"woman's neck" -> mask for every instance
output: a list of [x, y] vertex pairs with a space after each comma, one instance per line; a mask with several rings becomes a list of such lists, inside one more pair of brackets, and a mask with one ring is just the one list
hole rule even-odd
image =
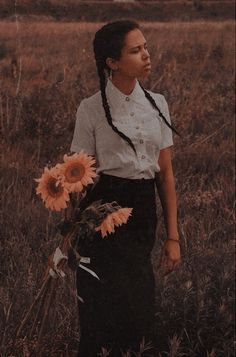
[[111, 78], [112, 83], [123, 93], [126, 95], [130, 95], [133, 91], [135, 87], [137, 81], [136, 78], [130, 78], [113, 75]]

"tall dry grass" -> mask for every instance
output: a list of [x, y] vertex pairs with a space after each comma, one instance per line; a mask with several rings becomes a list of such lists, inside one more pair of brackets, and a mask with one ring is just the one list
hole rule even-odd
[[147, 19], [151, 21], [170, 21], [174, 20], [183, 21], [210, 20], [215, 21], [230, 20], [234, 20], [235, 4], [234, 0], [161, 0], [157, 1], [135, 0], [134, 2], [126, 1], [121, 2], [110, 0], [82, 0], [84, 1], [68, 0], [65, 2], [58, 0], [36, 0], [33, 2], [29, 0], [14, 1], [10, 2], [7, 0], [0, 0], [0, 6], [1, 10], [0, 19], [13, 19], [15, 12], [24, 18], [31, 19], [46, 17], [58, 21], [68, 21], [105, 22], [126, 17], [133, 18], [139, 21], [146, 21]]
[[[173, 158], [179, 206], [179, 229], [181, 237], [182, 265], [177, 271], [164, 278], [156, 271], [162, 243], [165, 238], [160, 208], [156, 247], [153, 253], [153, 262], [156, 273], [157, 324], [158, 328], [157, 337], [161, 356], [233, 356], [234, 304], [234, 209], [235, 195], [233, 182], [234, 178], [234, 35], [232, 22], [213, 23], [209, 22], [187, 23], [172, 22], [168, 24], [143, 24], [145, 34], [148, 40], [153, 64], [153, 73], [145, 83], [145, 87], [164, 94], [169, 104], [172, 120], [182, 134], [182, 138], [176, 137]], [[58, 244], [58, 236], [55, 226], [62, 218], [60, 214], [48, 213], [36, 195], [34, 178], [40, 176], [44, 165], [50, 162], [55, 164], [69, 148], [74, 126], [76, 109], [81, 99], [92, 94], [98, 87], [91, 45], [93, 34], [100, 24], [50, 23], [19, 23], [18, 31], [15, 23], [0, 23], [0, 71], [1, 75], [0, 104], [0, 117], [3, 135], [2, 146], [2, 211], [1, 215], [2, 231], [0, 250], [1, 261], [0, 272], [0, 350], [2, 356], [34, 356], [35, 336], [15, 339], [16, 329], [38, 290], [49, 255]], [[72, 356], [76, 354], [79, 336], [76, 299], [66, 282], [73, 288], [73, 277], [70, 273], [65, 281], [60, 283], [40, 352], [42, 356]]]

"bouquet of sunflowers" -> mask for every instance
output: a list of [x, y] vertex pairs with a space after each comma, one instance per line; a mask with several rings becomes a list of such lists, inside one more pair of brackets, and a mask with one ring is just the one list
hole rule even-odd
[[[90, 239], [96, 239], [95, 233], [99, 231], [103, 239], [115, 231], [115, 227], [125, 224], [132, 212], [132, 208], [122, 208], [116, 202], [104, 203], [100, 200], [94, 202], [84, 209], [81, 209], [81, 202], [86, 197], [87, 191], [93, 188], [97, 177], [94, 158], [81, 151], [72, 155], [64, 155], [63, 162], [51, 168], [45, 167], [41, 178], [35, 180], [37, 183], [36, 193], [41, 196], [46, 208], [56, 211], [64, 210], [65, 218], [59, 225], [61, 241], [49, 258], [42, 284], [37, 295], [23, 319], [17, 331], [17, 336], [21, 333], [22, 329], [32, 316], [35, 310], [36, 310], [30, 334], [32, 336], [37, 325], [38, 341], [39, 345], [47, 319], [48, 312], [52, 304], [56, 280], [66, 278], [65, 270], [67, 266], [73, 270], [80, 268], [85, 270], [95, 278], [99, 279], [95, 272], [82, 264], [84, 263], [88, 264], [87, 258], [80, 255], [78, 242], [82, 240]], [[83, 302], [83, 298], [77, 295], [77, 298]]]

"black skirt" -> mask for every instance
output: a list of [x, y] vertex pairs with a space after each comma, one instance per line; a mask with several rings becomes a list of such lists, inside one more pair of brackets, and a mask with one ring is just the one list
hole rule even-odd
[[130, 349], [137, 352], [143, 337], [146, 343], [150, 341], [154, 342], [155, 288], [153, 271], [151, 261], [151, 252], [155, 241], [156, 219], [155, 181], [151, 179], [130, 180], [102, 174], [98, 183], [85, 201], [87, 205], [95, 200], [102, 199], [104, 203], [115, 201], [121, 206], [133, 208], [132, 215], [126, 224], [116, 228], [115, 233], [109, 235], [105, 238], [101, 238], [101, 234], [97, 233], [92, 243], [88, 242], [80, 248], [80, 255], [90, 257], [90, 264], [85, 265], [99, 276], [100, 281], [81, 268], [77, 268], [77, 287], [78, 293], [83, 299], [85, 303], [79, 303], [79, 314], [81, 334], [79, 349], [79, 357], [96, 357], [103, 347], [110, 351], [109, 356], [120, 357], [122, 352]]

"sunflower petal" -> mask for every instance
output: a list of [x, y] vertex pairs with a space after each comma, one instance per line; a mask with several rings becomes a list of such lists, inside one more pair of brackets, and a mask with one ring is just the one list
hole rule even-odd
[[93, 184], [93, 178], [97, 176], [95, 172], [95, 167], [91, 166], [95, 163], [95, 159], [89, 156], [82, 151], [80, 153], [76, 153], [70, 156], [65, 154], [63, 158], [64, 162], [59, 169], [61, 178], [63, 176], [63, 184], [69, 192], [80, 192], [89, 184]]
[[96, 231], [101, 231], [102, 238], [106, 237], [108, 235], [106, 234], [114, 233], [115, 231], [115, 226], [119, 226], [123, 224], [127, 223], [128, 219], [131, 214], [132, 210], [132, 208], [121, 208], [116, 211], [109, 214], [103, 221], [100, 226], [96, 227], [95, 230]]
[[58, 166], [49, 169], [46, 167], [40, 179], [37, 179], [38, 185], [36, 189], [36, 193], [41, 195], [41, 197], [46, 207], [47, 208], [58, 211], [67, 207], [67, 201], [69, 201], [69, 197], [68, 190], [62, 185], [58, 175], [59, 171], [58, 170]]

